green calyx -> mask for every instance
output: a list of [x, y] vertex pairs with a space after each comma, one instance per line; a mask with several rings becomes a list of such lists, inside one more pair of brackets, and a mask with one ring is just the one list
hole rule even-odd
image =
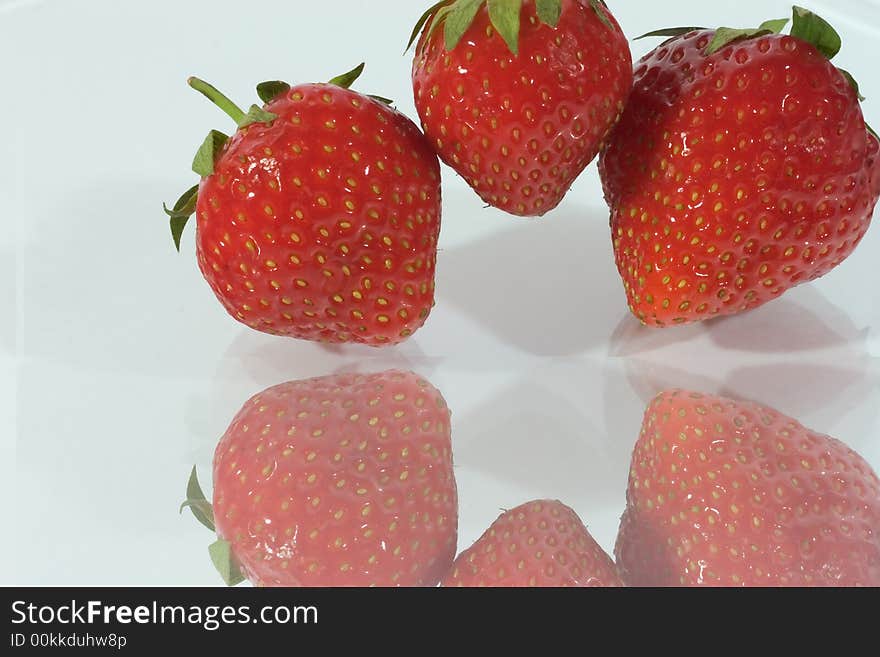
[[[254, 104], [245, 112], [226, 96], [210, 84], [196, 77], [190, 77], [187, 81], [188, 85], [205, 96], [228, 115], [240, 129], [255, 123], [270, 123], [278, 116]], [[199, 186], [195, 185], [183, 193], [170, 210], [164, 203], [163, 208], [169, 219], [171, 233], [175, 248], [179, 251], [183, 231], [190, 217], [195, 213]], [[216, 161], [229, 138], [227, 134], [211, 129], [193, 158], [192, 171], [204, 179], [213, 174]], [[258, 94], [263, 101], [268, 102], [264, 95], [269, 92], [264, 88], [262, 94], [258, 86]], [[284, 83], [272, 83], [283, 85]]]
[[[180, 507], [180, 513], [185, 508], [189, 508], [196, 519], [204, 526], [212, 532], [216, 531], [212, 506], [207, 500], [198, 481], [196, 469], [194, 465], [187, 483], [186, 498]], [[208, 551], [212, 562], [224, 581], [229, 586], [234, 586], [241, 582], [245, 579], [233, 555], [230, 542], [219, 538], [209, 546]]]
[[779, 34], [784, 29], [788, 22], [787, 18], [766, 21], [756, 28], [750, 28], [740, 29], [724, 27], [720, 27], [715, 31], [715, 35], [706, 48], [705, 54], [709, 55], [721, 49], [728, 44], [738, 40], [754, 38], [760, 36], [772, 34]]
[[633, 39], [634, 40], [639, 40], [647, 38], [660, 37], [666, 37], [670, 39], [681, 36], [693, 31], [704, 30], [708, 28], [695, 26], [683, 26], [679, 27], [663, 28], [645, 33]]
[[215, 162], [225, 144], [229, 137], [223, 133], [215, 130], [211, 130], [205, 139], [194, 157], [191, 169], [201, 177], [207, 177], [213, 174]]
[[[769, 20], [764, 22], [756, 28], [740, 28], [720, 27], [715, 30], [715, 35], [706, 48], [704, 54], [710, 55], [736, 41], [772, 34], [780, 34], [791, 19], [792, 23], [790, 35], [812, 44], [830, 60], [837, 54], [841, 46], [840, 36], [829, 23], [817, 15], [801, 7], [794, 6], [792, 10], [792, 19], [784, 18]], [[703, 27], [672, 27], [649, 32], [636, 38], [636, 40], [649, 37], [677, 37], [695, 30], [710, 29]]]
[[328, 83], [347, 89], [349, 89], [354, 82], [359, 78], [363, 71], [365, 65], [363, 62], [358, 65], [349, 71], [340, 75], [334, 77], [329, 80]]
[[[491, 23], [501, 36], [514, 56], [518, 54], [518, 43], [520, 23], [520, 12], [522, 4], [521, 0], [487, 0], [489, 18]], [[450, 41], [444, 31], [444, 36], [448, 51]], [[449, 18], [446, 23], [449, 25]], [[457, 46], [458, 39], [455, 43]]]
[[[432, 36], [436, 30], [443, 26], [443, 39], [446, 50], [451, 51], [456, 47], [482, 7], [486, 5], [490, 22], [514, 55], [518, 55], [521, 18], [522, 0], [441, 0], [425, 11], [416, 23], [411, 33], [406, 50], [410, 48], [424, 28], [427, 32], [427, 37]], [[535, 0], [536, 13], [540, 22], [555, 29], [562, 12], [562, 0]], [[609, 28], [613, 28], [607, 12], [607, 7], [603, 0], [589, 0], [589, 4], [600, 20]]]
[[[365, 65], [362, 61], [358, 66], [347, 72], [330, 79], [328, 83], [348, 90], [354, 82], [358, 79], [364, 70]], [[376, 95], [370, 94], [366, 94], [368, 97], [387, 105], [391, 105], [395, 101]]]
[[[792, 6], [792, 19], [784, 18], [765, 21], [756, 28], [746, 28], [742, 29], [722, 27], [716, 29], [714, 36], [703, 53], [708, 56], [737, 41], [755, 38], [770, 34], [780, 34], [791, 19], [790, 35], [812, 45], [830, 61], [841, 49], [842, 42], [839, 34], [829, 23], [813, 12], [798, 6]], [[699, 27], [677, 27], [658, 30], [641, 35], [637, 39], [649, 37], [677, 37], [692, 31], [708, 29]], [[859, 101], [865, 100], [854, 77], [847, 71], [838, 67], [840, 72], [854, 90]], [[866, 123], [866, 130], [876, 135], [874, 131]]]
[[182, 233], [189, 219], [195, 213], [199, 185], [195, 185], [182, 194], [170, 211], [163, 202], [163, 209], [170, 219], [170, 226], [175, 247], [179, 253]]
[[[210, 84], [196, 77], [190, 77], [187, 81], [188, 85], [205, 96], [231, 118], [240, 129], [258, 123], [269, 124], [276, 119], [277, 115], [254, 103], [246, 113], [224, 94]], [[198, 149], [192, 163], [192, 171], [203, 178], [213, 175], [217, 160], [229, 139], [228, 135], [215, 130], [211, 130]], [[170, 227], [175, 248], [179, 251], [183, 230], [196, 209], [199, 185], [185, 191], [170, 210], [164, 203], [163, 208], [170, 221]], [[256, 88], [257, 95], [265, 106], [291, 89], [289, 84], [279, 80], [260, 82]], [[348, 89], [358, 78], [365, 68], [362, 63], [349, 71], [331, 79], [328, 83]], [[381, 96], [367, 95], [375, 100], [384, 104], [390, 105], [394, 102]]]
[[207, 500], [202, 490], [198, 480], [196, 467], [193, 465], [187, 484], [186, 493], [186, 497], [179, 509], [180, 514], [186, 508], [190, 508], [193, 515], [202, 525], [212, 532], [216, 532], [212, 506]]
[[252, 105], [246, 114], [235, 103], [210, 84], [198, 78], [190, 77], [187, 82], [191, 87], [204, 95], [223, 111], [241, 128], [256, 122], [269, 123], [278, 116], [268, 112], [256, 105]]
[[211, 560], [220, 575], [227, 586], [234, 586], [245, 580], [245, 578], [237, 564], [232, 553], [231, 545], [227, 540], [219, 539], [211, 544], [208, 549]]
[[[715, 30], [715, 35], [704, 51], [704, 55], [710, 55], [732, 42], [770, 34], [779, 34], [788, 22], [788, 18], [766, 21], [756, 28], [738, 28], [720, 27]], [[672, 38], [684, 35], [695, 30], [705, 30], [710, 28], [692, 26], [665, 28], [649, 32], [641, 35], [633, 40], [654, 37], [667, 37]]]
[[561, 13], [561, 2], [557, 2], [553, 0], [535, 0], [536, 12], [539, 19], [543, 23], [552, 27], [556, 27]]
[[832, 26], [822, 18], [806, 9], [794, 5], [793, 10], [792, 25], [790, 35], [811, 44], [831, 61], [841, 48], [842, 42], [840, 36]]
[[259, 83], [256, 88], [257, 94], [260, 99], [267, 104], [279, 96], [286, 93], [290, 90], [290, 85], [285, 82], [276, 80], [274, 81], [267, 81]]

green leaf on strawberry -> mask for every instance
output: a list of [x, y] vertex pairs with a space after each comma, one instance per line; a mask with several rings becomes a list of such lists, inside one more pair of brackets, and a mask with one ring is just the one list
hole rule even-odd
[[[196, 467], [194, 465], [187, 483], [186, 500], [180, 505], [180, 513], [185, 508], [189, 508], [196, 519], [204, 526], [212, 532], [216, 531], [212, 505], [207, 500], [202, 490], [198, 480]], [[229, 586], [233, 586], [241, 582], [245, 579], [233, 556], [230, 543], [225, 540], [219, 538], [207, 548], [212, 562], [224, 581]]]
[[477, 12], [483, 4], [483, 0], [461, 0], [453, 5], [445, 20], [444, 31], [445, 46], [447, 50], [453, 50], [460, 40], [465, 32], [471, 24]]
[[710, 42], [706, 49], [705, 54], [709, 55], [719, 50], [725, 46], [737, 40], [745, 38], [752, 38], [769, 34], [778, 34], [788, 24], [788, 18], [766, 21], [757, 28], [738, 29], [734, 28], [721, 27], [717, 29], [713, 38]]
[[865, 100], [865, 97], [860, 93], [859, 84], [851, 74], [846, 70], [839, 67], [837, 68], [854, 90], [860, 102]]
[[538, 17], [542, 22], [554, 28], [557, 26], [561, 12], [561, 3], [557, 0], [536, 0], [536, 9]]
[[242, 582], [245, 578], [237, 564], [235, 563], [230, 544], [227, 540], [219, 539], [213, 543], [208, 548], [210, 557], [215, 567], [220, 574], [224, 581], [229, 586], [234, 586]]
[[247, 113], [238, 124], [238, 127], [244, 127], [256, 123], [268, 123], [277, 118], [277, 115], [266, 111], [254, 104], [249, 109]]
[[268, 103], [284, 93], [290, 90], [290, 85], [285, 82], [277, 80], [272, 81], [265, 81], [257, 85], [256, 90], [259, 97], [264, 103]]
[[[196, 519], [204, 526], [212, 532], [216, 532], [212, 505], [207, 500], [198, 481], [196, 466], [194, 466], [188, 480], [186, 492], [186, 500], [180, 505], [180, 513], [185, 508], [189, 508]], [[218, 539], [208, 547], [212, 562], [226, 584], [233, 587], [245, 579], [234, 559], [229, 541]]]
[[[842, 41], [838, 32], [824, 19], [807, 9], [793, 5], [790, 35], [812, 45], [829, 60], [833, 59], [841, 49]], [[735, 28], [721, 27], [716, 29], [713, 37], [706, 48], [704, 54], [709, 56], [733, 42], [773, 34], [781, 34], [790, 19], [781, 18], [764, 21], [758, 28]], [[638, 36], [635, 40], [650, 37], [678, 37], [694, 30], [703, 30], [708, 28], [688, 27], [675, 27], [656, 30]], [[859, 101], [864, 101], [865, 97], [861, 94], [858, 83], [848, 71], [838, 67], [839, 71], [855, 91]], [[865, 128], [872, 134], [876, 134], [867, 123]]]
[[193, 515], [201, 524], [211, 531], [215, 531], [215, 525], [212, 506], [205, 497], [198, 480], [196, 467], [193, 466], [187, 485], [185, 501], [180, 505], [180, 513], [185, 508], [190, 508]]
[[223, 133], [215, 130], [211, 130], [196, 153], [192, 165], [192, 171], [202, 177], [206, 177], [214, 174], [214, 164], [216, 159], [229, 137]]
[[386, 98], [382, 96], [373, 94], [367, 94], [367, 97], [389, 106], [393, 105], [394, 100]]
[[189, 218], [195, 211], [196, 207], [199, 185], [195, 185], [182, 194], [170, 211], [163, 202], [163, 208], [165, 212], [170, 218], [170, 226], [175, 246], [178, 251], [180, 250], [180, 242], [182, 233]]
[[787, 25], [790, 20], [786, 17], [784, 18], [776, 19], [772, 19], [765, 21], [759, 26], [759, 30], [765, 30], [775, 34], [780, 34]]
[[336, 76], [329, 80], [329, 84], [332, 84], [347, 89], [358, 79], [364, 70], [365, 65], [363, 62], [358, 65], [349, 71], [340, 75]]
[[522, 5], [521, 0], [487, 0], [489, 17], [492, 24], [514, 55], [518, 55], [518, 43], [520, 24], [520, 12]]
[[[790, 35], [812, 44], [830, 60], [839, 52], [842, 43], [839, 34], [829, 23], [814, 13], [801, 7], [794, 6]], [[766, 21], [756, 28], [740, 28], [718, 27], [704, 54], [710, 55], [727, 45], [740, 39], [753, 38], [769, 34], [780, 34], [790, 19], [782, 18]], [[688, 27], [677, 27], [655, 30], [639, 36], [635, 40], [650, 37], [666, 36], [671, 37], [680, 36], [694, 30], [708, 28]]]
[[790, 34], [794, 37], [801, 39], [813, 45], [830, 60], [838, 53], [841, 47], [841, 38], [835, 29], [825, 20], [808, 10], [794, 5], [793, 10], [793, 22]]
[[613, 25], [609, 19], [607, 13], [607, 6], [603, 0], [590, 0], [590, 5], [601, 22], [610, 29], [614, 29]]
[[[501, 37], [514, 55], [518, 53], [523, 0], [441, 0], [424, 12], [415, 25], [410, 35], [406, 50], [412, 46], [423, 27], [427, 24], [426, 36], [430, 37], [443, 24], [444, 45], [447, 51], [454, 50], [473, 23], [475, 18], [482, 7], [486, 5], [491, 26]], [[541, 23], [555, 29], [558, 25], [562, 11], [562, 0], [535, 0], [535, 14]], [[601, 23], [610, 29], [616, 29], [610, 19], [606, 4], [600, 0], [589, 0], [589, 7], [594, 11]]]
[[406, 53], [415, 41], [424, 26], [435, 14], [442, 7], [450, 3], [453, 0], [439, 0], [439, 1], [426, 10], [420, 17], [416, 23], [411, 33], [404, 53]]
[[443, 22], [445, 18], [452, 10], [453, 6], [451, 5], [446, 5], [438, 8], [434, 14], [427, 29], [427, 36], [430, 38]]
[[693, 31], [704, 30], [708, 28], [695, 26], [683, 26], [681, 27], [677, 27], [663, 28], [645, 33], [633, 39], [634, 40], [639, 40], [654, 37], [678, 37]]

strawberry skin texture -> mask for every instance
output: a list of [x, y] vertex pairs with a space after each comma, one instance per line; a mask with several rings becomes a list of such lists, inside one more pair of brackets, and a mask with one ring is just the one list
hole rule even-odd
[[618, 567], [626, 584], [635, 586], [880, 586], [880, 482], [866, 461], [840, 441], [814, 432], [776, 411], [758, 404], [672, 389], [656, 396], [646, 411], [641, 434], [634, 449], [627, 493], [627, 507], [623, 515], [615, 548]]
[[232, 552], [246, 577], [260, 586], [435, 586], [454, 560], [457, 537], [457, 496], [450, 440], [450, 413], [439, 391], [411, 372], [390, 371], [371, 375], [345, 374], [279, 384], [258, 394], [244, 405], [217, 446], [214, 459], [214, 513], [218, 535], [231, 542]]
[[452, 52], [445, 50], [442, 27], [421, 37], [412, 70], [415, 104], [424, 130], [442, 160], [462, 176], [486, 203], [512, 214], [522, 216], [541, 216], [558, 205], [574, 180], [594, 158], [622, 110], [632, 82], [632, 59], [626, 39], [610, 12], [604, 11], [613, 28], [603, 24], [592, 7], [577, 0], [564, 0], [559, 21], [555, 29], [538, 21], [534, 2], [527, 0], [522, 7], [518, 56], [513, 54], [491, 25], [485, 4]]
[[401, 342], [424, 323], [433, 305], [436, 250], [441, 214], [439, 161], [417, 126], [404, 116], [381, 102], [331, 84], [306, 84], [294, 87], [264, 107], [279, 117], [270, 123], [254, 123], [239, 130], [227, 143], [215, 164], [215, 174], [202, 179], [197, 202], [197, 254], [199, 267], [219, 300], [233, 317], [255, 329], [273, 334], [326, 342], [354, 342], [377, 346]]
[[599, 160], [599, 169], [610, 212], [615, 258], [632, 312], [646, 325], [661, 326], [697, 321], [756, 308], [794, 286], [826, 274], [850, 255], [868, 228], [880, 187], [876, 140], [868, 134], [855, 92], [839, 71], [810, 44], [789, 36], [772, 35], [733, 43], [706, 57], [703, 53], [714, 32], [698, 31], [670, 40], [644, 57], [637, 65], [631, 99]]
[[443, 586], [472, 587], [606, 587], [623, 586], [610, 556], [595, 542], [574, 510], [556, 500], [535, 500], [523, 504], [500, 515], [484, 534], [469, 548], [459, 555], [443, 582]]

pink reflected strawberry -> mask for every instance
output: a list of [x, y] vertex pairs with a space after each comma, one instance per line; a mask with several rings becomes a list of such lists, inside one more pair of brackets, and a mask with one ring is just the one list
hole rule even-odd
[[810, 430], [793, 419], [760, 404], [680, 390], [659, 393], [646, 409], [641, 433], [633, 451], [625, 511], [621, 521], [615, 552], [624, 582], [636, 586], [880, 586], [880, 481], [870, 465], [858, 454], [838, 440]]
[[451, 566], [456, 550], [458, 509], [450, 439], [450, 413], [440, 392], [414, 373], [393, 370], [374, 374], [343, 374], [278, 384], [252, 397], [237, 414], [215, 450], [213, 505], [207, 502], [192, 474], [186, 503], [201, 522], [216, 532], [218, 539], [210, 548], [212, 559], [225, 580], [232, 585], [244, 578], [263, 586], [434, 586]]
[[443, 582], [443, 586], [474, 587], [480, 586], [505, 587], [554, 587], [571, 586], [584, 587], [621, 586], [622, 582], [610, 557], [594, 540], [576, 513], [569, 507], [556, 500], [534, 500], [504, 512], [474, 544], [458, 556]]

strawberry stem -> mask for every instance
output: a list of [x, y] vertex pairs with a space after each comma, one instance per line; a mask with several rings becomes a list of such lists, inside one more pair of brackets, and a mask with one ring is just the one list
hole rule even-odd
[[238, 125], [245, 121], [246, 113], [225, 95], [210, 84], [196, 77], [190, 77], [187, 81], [190, 87], [200, 92], [225, 113]]

